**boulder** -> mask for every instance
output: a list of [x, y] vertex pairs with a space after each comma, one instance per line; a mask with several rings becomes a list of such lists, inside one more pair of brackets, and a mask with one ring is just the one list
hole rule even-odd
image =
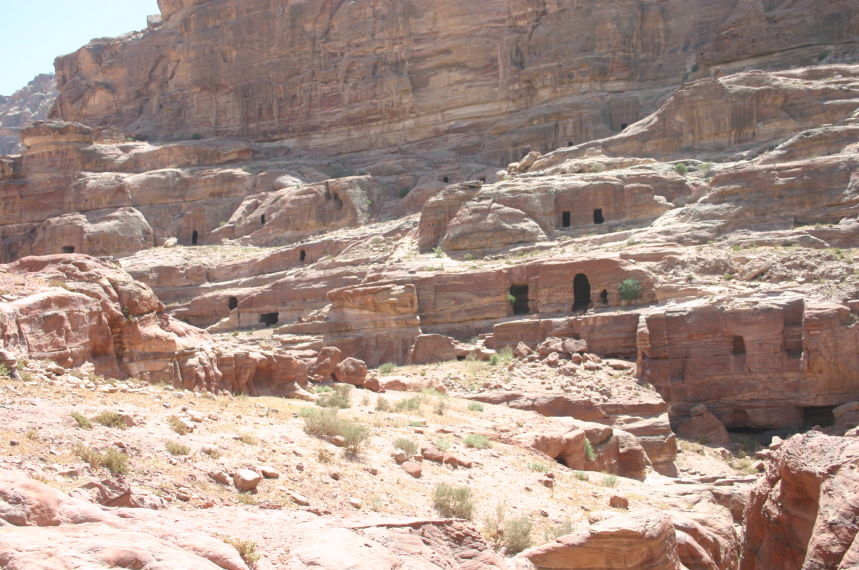
[[247, 469], [242, 469], [233, 474], [233, 481], [237, 489], [242, 492], [255, 491], [262, 480], [262, 476], [258, 472]]
[[357, 386], [363, 386], [367, 380], [367, 365], [362, 361], [351, 357], [345, 359], [336, 366], [332, 374], [333, 377], [337, 382], [351, 384]]
[[706, 406], [702, 405], [696, 405], [690, 412], [690, 417], [677, 425], [676, 432], [681, 437], [715, 447], [727, 447], [731, 445], [731, 439], [725, 427], [719, 419], [707, 410]]
[[409, 352], [407, 360], [408, 364], [428, 364], [456, 360], [456, 342], [451, 338], [443, 335], [433, 334], [426, 334], [417, 336]]

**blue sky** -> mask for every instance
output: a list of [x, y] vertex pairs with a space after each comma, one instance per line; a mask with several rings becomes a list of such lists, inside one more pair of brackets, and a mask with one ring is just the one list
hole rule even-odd
[[0, 95], [10, 95], [24, 86], [40, 73], [54, 73], [53, 62], [57, 56], [74, 52], [94, 38], [115, 36], [146, 28], [146, 15], [159, 13], [156, 0], [0, 0]]

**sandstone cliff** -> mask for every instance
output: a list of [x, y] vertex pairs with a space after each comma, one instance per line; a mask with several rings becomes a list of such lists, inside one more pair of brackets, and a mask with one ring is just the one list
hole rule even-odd
[[31, 122], [47, 119], [58, 95], [54, 75], [40, 74], [25, 87], [10, 96], [0, 96], [0, 155], [18, 153], [22, 148], [19, 131]]

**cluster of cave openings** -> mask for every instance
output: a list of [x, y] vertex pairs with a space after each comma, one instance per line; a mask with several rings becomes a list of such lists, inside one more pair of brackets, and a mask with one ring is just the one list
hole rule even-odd
[[581, 273], [575, 276], [573, 284], [574, 300], [574, 304], [571, 310], [575, 313], [587, 311], [590, 307], [591, 301], [591, 287], [588, 277], [584, 274]]
[[528, 295], [529, 293], [529, 288], [526, 284], [525, 286], [511, 286], [509, 294], [516, 299], [513, 303], [513, 311], [514, 315], [528, 315], [530, 311]]
[[733, 338], [733, 345], [732, 352], [734, 355], [743, 356], [746, 354], [746, 349], [743, 336], [735, 335]]
[[62, 253], [65, 254], [71, 254], [75, 253], [75, 246], [65, 246], [63, 247], [62, 248]]
[[230, 297], [228, 301], [228, 306], [230, 313], [238, 307], [238, 301], [237, 297]]
[[272, 326], [277, 325], [279, 321], [279, 316], [276, 312], [274, 313], [269, 313], [261, 314], [259, 322], [269, 327]]
[[561, 224], [563, 228], [569, 228], [571, 225], [571, 212], [567, 211], [563, 211], [565, 212], [562, 212], [562, 222]]
[[198, 245], [198, 240], [199, 236], [197, 231], [193, 231], [192, 234], [191, 241], [191, 245]]
[[603, 210], [601, 209], [594, 209], [593, 217], [594, 223], [598, 225], [603, 224], [605, 220], [603, 214]]

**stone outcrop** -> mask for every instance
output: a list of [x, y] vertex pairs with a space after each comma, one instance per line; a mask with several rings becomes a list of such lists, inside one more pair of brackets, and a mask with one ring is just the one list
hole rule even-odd
[[801, 298], [788, 294], [780, 298], [737, 300], [729, 304], [694, 303], [668, 311], [656, 311], [642, 318], [639, 330], [639, 377], [653, 385], [670, 405], [672, 418], [679, 422], [686, 418], [694, 406], [702, 403], [727, 427], [780, 427], [803, 424], [806, 413], [822, 407], [833, 407], [853, 400], [857, 387], [850, 370], [857, 365], [854, 347], [857, 331], [849, 308], [841, 305], [808, 303]]
[[538, 570], [559, 569], [605, 570], [612, 569], [628, 569], [679, 570], [684, 567], [705, 570], [736, 570], [737, 538], [729, 521], [710, 516], [690, 515], [672, 520], [671, 514], [649, 509], [641, 509], [624, 514], [608, 513], [593, 513], [590, 524], [584, 524], [573, 533], [559, 538], [554, 542], [525, 551], [518, 556], [533, 563]]
[[[715, 66], [730, 70], [750, 65], [780, 67], [815, 63], [823, 45], [852, 45], [857, 39], [855, 6], [848, 0], [772, 6], [758, 0], [743, 3], [687, 1], [578, 4], [564, 1], [523, 4], [517, 1], [433, 4], [425, 0], [406, 6], [388, 1], [381, 8], [369, 0], [321, 5], [302, 1], [285, 12], [274, 1], [211, 2], [170, 0], [161, 3], [163, 26], [115, 39], [100, 39], [55, 62], [60, 95], [53, 116], [97, 126], [116, 125], [127, 133], [161, 139], [197, 133], [260, 141], [283, 140], [292, 148], [324, 149], [332, 154], [391, 147], [443, 137], [444, 148], [485, 156], [499, 165], [518, 160], [532, 150], [546, 151], [615, 134], [651, 113], [672, 87], [691, 77], [705, 76]], [[109, 72], [117, 68], [128, 70], [118, 78]], [[455, 120], [441, 115], [455, 109]], [[376, 21], [380, 8], [389, 17]]]
[[744, 570], [820, 568], [845, 569], [854, 567], [858, 559], [855, 494], [859, 461], [859, 445], [854, 438], [831, 437], [812, 432], [787, 439], [774, 454], [768, 465], [765, 477], [753, 489], [746, 511], [744, 548], [740, 568]]
[[10, 96], [0, 96], [0, 155], [17, 154], [22, 148], [19, 131], [29, 123], [47, 119], [58, 94], [55, 78], [50, 74], [40, 74], [25, 87]]

